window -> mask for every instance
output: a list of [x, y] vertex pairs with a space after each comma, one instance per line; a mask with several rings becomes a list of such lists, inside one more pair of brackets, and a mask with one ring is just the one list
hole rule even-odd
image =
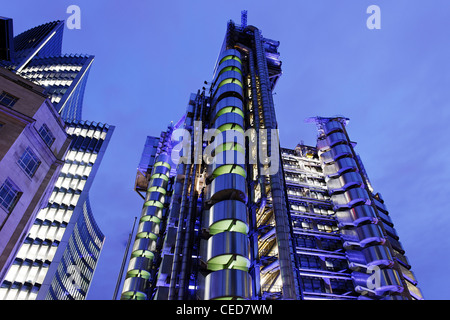
[[49, 129], [46, 124], [43, 124], [39, 130], [38, 132], [48, 147], [51, 147], [55, 139], [55, 138], [52, 133]]
[[25, 151], [21, 157], [18, 161], [18, 163], [28, 176], [31, 177], [33, 176], [41, 162], [39, 160], [37, 157], [29, 147], [27, 147]]
[[0, 94], [0, 104], [10, 108], [12, 108], [14, 105], [18, 100], [18, 98], [4, 91]]
[[9, 178], [7, 178], [0, 188], [0, 206], [3, 208], [9, 213], [13, 210], [19, 198], [21, 193], [19, 190]]
[[318, 278], [306, 278], [306, 277], [302, 279], [303, 289], [303, 291], [308, 292], [318, 292], [325, 293], [325, 289], [324, 284], [322, 279]]
[[321, 269], [321, 265], [320, 258], [316, 256], [308, 255], [300, 255], [299, 258], [301, 268], [312, 269]]

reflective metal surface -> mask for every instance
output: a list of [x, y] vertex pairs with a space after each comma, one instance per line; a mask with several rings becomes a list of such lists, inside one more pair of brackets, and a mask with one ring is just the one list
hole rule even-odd
[[238, 174], [228, 173], [230, 174], [224, 174], [217, 177], [207, 186], [207, 190], [208, 198], [214, 202], [225, 200], [237, 200], [241, 201], [245, 203], [247, 200], [246, 192], [247, 190], [246, 179], [242, 176]]
[[205, 300], [218, 299], [247, 299], [251, 297], [251, 277], [247, 272], [235, 269], [226, 269], [214, 272], [213, 272], [206, 276], [205, 281]]

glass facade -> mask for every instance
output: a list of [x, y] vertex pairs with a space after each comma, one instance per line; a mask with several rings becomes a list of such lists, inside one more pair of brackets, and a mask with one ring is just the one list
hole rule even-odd
[[[14, 37], [13, 59], [0, 61], [0, 65], [45, 88], [50, 99], [66, 124], [66, 130], [71, 139], [71, 143], [58, 178], [53, 188], [47, 205], [41, 209], [20, 248], [0, 287], [0, 299], [26, 299], [30, 300], [59, 299], [85, 299], [88, 291], [104, 240], [104, 236], [95, 222], [88, 199], [89, 190], [115, 127], [98, 122], [82, 120], [83, 98], [90, 69], [94, 59], [92, 55], [62, 54], [62, 45], [64, 21], [54, 21], [35, 27]], [[32, 174], [38, 162], [28, 152], [19, 162], [24, 169]], [[44, 124], [38, 132], [48, 147], [53, 142], [52, 134]], [[5, 197], [1, 202], [10, 207], [14, 194], [5, 188], [1, 195]], [[12, 100], [3, 94], [4, 103]]]
[[[88, 196], [89, 189], [91, 185], [114, 128], [108, 125], [94, 122], [80, 121], [67, 122], [67, 132], [72, 139], [64, 164], [49, 200], [48, 205], [40, 211], [3, 282], [0, 291], [0, 299], [85, 299], [103, 243], [104, 237], [97, 225], [91, 211]], [[80, 292], [76, 289], [67, 270], [71, 271], [80, 278]]]
[[62, 259], [55, 276], [52, 281], [46, 299], [49, 300], [83, 300], [86, 298], [96, 265], [98, 261], [102, 246], [103, 246], [104, 236], [96, 224], [89, 203], [89, 198], [83, 204], [83, 211], [77, 221]]

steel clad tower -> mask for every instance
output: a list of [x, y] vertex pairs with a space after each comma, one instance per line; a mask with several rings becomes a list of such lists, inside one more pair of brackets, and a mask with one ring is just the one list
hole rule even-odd
[[280, 148], [272, 92], [282, 72], [278, 50], [279, 42], [263, 37], [259, 29], [246, 23], [246, 13], [243, 13], [241, 26], [229, 21], [224, 42], [219, 54], [211, 83], [190, 97], [186, 112], [178, 123], [172, 124], [158, 137], [148, 137], [137, 175], [135, 189], [142, 197], [144, 202], [123, 285], [121, 300], [226, 300], [245, 299], [260, 300], [283, 299], [289, 300], [324, 299], [423, 299], [380, 193], [374, 193], [362, 164], [346, 131], [347, 118], [314, 118], [319, 133], [316, 147], [299, 144], [295, 149]]

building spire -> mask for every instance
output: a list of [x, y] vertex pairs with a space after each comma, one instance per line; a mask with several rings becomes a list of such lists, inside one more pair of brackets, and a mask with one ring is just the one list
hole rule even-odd
[[247, 10], [242, 10], [241, 13], [241, 27], [244, 28], [247, 26]]

